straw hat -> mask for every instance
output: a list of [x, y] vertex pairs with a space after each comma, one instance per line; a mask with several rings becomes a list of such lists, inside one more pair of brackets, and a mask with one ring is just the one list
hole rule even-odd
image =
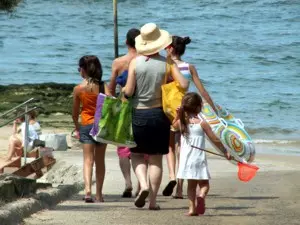
[[137, 52], [138, 53], [144, 55], [151, 55], [156, 53], [162, 50], [168, 46], [172, 43], [172, 38], [170, 34], [167, 31], [159, 29], [157, 25], [153, 23], [146, 23], [141, 29], [141, 34], [135, 38], [135, 45]]

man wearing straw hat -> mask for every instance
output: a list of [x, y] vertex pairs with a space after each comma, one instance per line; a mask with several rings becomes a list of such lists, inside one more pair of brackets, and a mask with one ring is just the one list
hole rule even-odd
[[[170, 123], [162, 108], [162, 94], [161, 87], [164, 83], [166, 70], [166, 58], [160, 55], [159, 52], [167, 47], [172, 43], [172, 39], [170, 35], [167, 31], [159, 29], [157, 25], [153, 23], [147, 23], [141, 29], [141, 34], [135, 39], [138, 56], [130, 62], [126, 86], [122, 89], [126, 96], [132, 97], [133, 107], [133, 119], [132, 117], [134, 139], [138, 146], [131, 149], [132, 157], [132, 164], [136, 175], [141, 186], [141, 190], [135, 201], [136, 207], [143, 207], [149, 194], [149, 210], [159, 210], [160, 208], [156, 202], [157, 193], [161, 183], [162, 177], [162, 156], [168, 153], [169, 149], [169, 145]], [[178, 81], [180, 86], [185, 89], [188, 85], [188, 81], [184, 78], [175, 63], [171, 68], [171, 75], [174, 80]], [[147, 182], [147, 166], [144, 159], [144, 153], [149, 155], [148, 163], [149, 177], [149, 186]]]

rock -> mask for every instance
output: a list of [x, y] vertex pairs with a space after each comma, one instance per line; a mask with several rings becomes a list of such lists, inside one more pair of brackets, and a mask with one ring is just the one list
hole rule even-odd
[[44, 83], [40, 84], [13, 84], [5, 86], [0, 84], [0, 101], [9, 103], [7, 104], [1, 104], [0, 109], [0, 113], [8, 110], [14, 107], [31, 98], [35, 98], [35, 102], [28, 106], [38, 106], [43, 108], [42, 113], [46, 115], [49, 115], [53, 113], [59, 113], [66, 114], [70, 115], [72, 111], [72, 94], [75, 84], [69, 84], [48, 83]]
[[82, 167], [80, 167], [75, 165], [71, 165], [63, 161], [58, 161], [44, 176], [39, 179], [38, 178], [38, 182], [44, 182], [54, 184], [68, 184], [81, 183], [82, 181], [83, 171]]
[[2, 174], [4, 175], [0, 175], [0, 200], [8, 202], [20, 197], [27, 196], [36, 192], [37, 188], [36, 180], [30, 179], [9, 174]]

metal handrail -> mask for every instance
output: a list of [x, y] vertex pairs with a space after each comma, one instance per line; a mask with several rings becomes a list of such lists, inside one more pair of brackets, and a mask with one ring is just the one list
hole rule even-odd
[[0, 123], [0, 128], [10, 123], [20, 117], [24, 116], [30, 112], [32, 111], [41, 108], [39, 109], [43, 109], [42, 107], [36, 106], [32, 108], [28, 110], [27, 110], [23, 113], [18, 115], [11, 119], [1, 124]]
[[34, 98], [30, 98], [30, 99], [26, 101], [11, 109], [0, 115], [0, 118], [8, 114], [21, 107], [22, 106], [26, 105], [26, 104], [31, 102], [35, 99]]

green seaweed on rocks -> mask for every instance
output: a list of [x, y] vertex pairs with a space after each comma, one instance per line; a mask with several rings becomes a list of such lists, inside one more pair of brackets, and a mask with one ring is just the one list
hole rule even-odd
[[37, 99], [31, 105], [42, 107], [44, 110], [41, 111], [40, 114], [50, 115], [56, 113], [71, 114], [72, 110], [72, 94], [75, 84], [69, 84], [47, 83], [40, 84], [26, 84], [16, 85], [14, 84], [5, 86], [0, 84], [0, 113], [7, 111], [31, 98]]

